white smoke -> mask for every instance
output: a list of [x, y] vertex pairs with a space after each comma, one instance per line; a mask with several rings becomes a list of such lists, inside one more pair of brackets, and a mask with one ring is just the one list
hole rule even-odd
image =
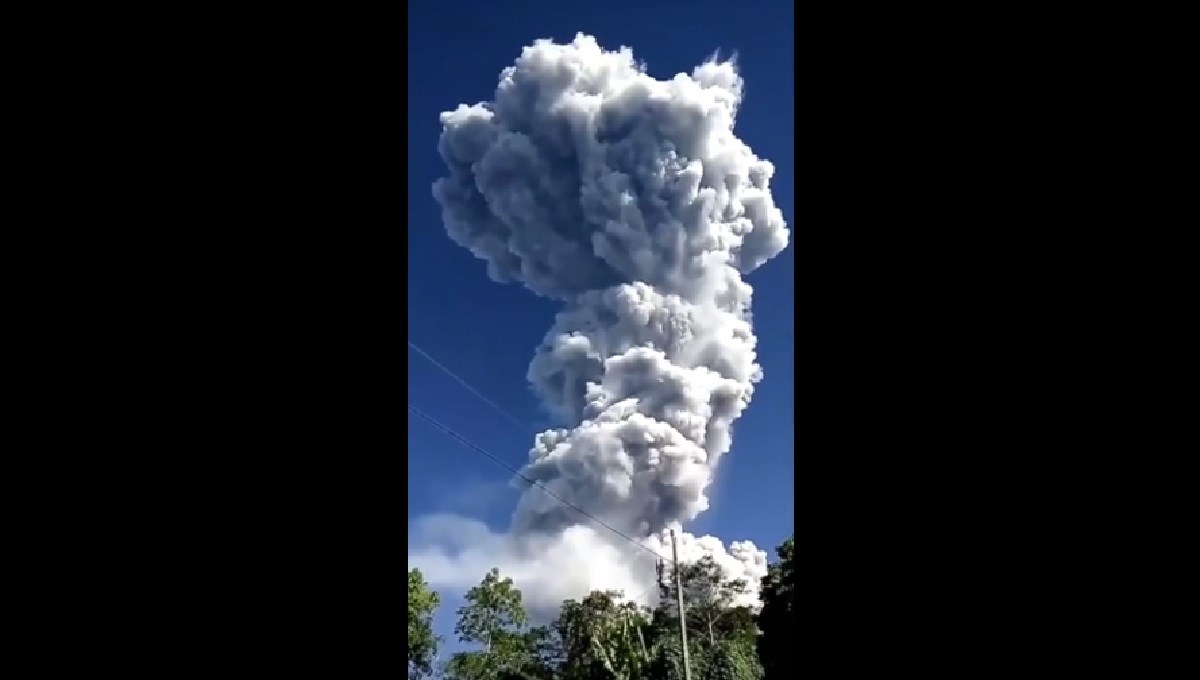
[[[450, 237], [485, 261], [492, 280], [521, 283], [537, 294], [565, 302], [529, 367], [528, 380], [561, 427], [537, 436], [525, 475], [665, 557], [671, 553], [666, 531], [692, 520], [709, 506], [705, 493], [720, 459], [732, 446], [732, 424], [748, 405], [760, 375], [751, 323], [751, 287], [740, 278], [779, 253], [787, 245], [787, 228], [767, 186], [774, 170], [732, 133], [743, 84], [732, 61], [710, 61], [669, 81], [655, 81], [635, 62], [631, 50], [603, 51], [593, 38], [580, 34], [567, 46], [539, 40], [502, 74], [493, 101], [444, 112], [439, 150], [451, 173], [433, 187]], [[553, 611], [566, 597], [579, 597], [594, 588], [621, 588], [633, 597], [654, 589], [653, 557], [621, 537], [602, 529], [539, 489], [525, 489], [506, 535], [467, 520], [438, 517], [417, 528], [419, 550], [410, 551], [410, 563], [423, 569], [434, 586], [468, 587], [494, 565], [515, 579], [532, 608]], [[754, 601], [767, 555], [748, 543], [733, 543], [727, 551], [718, 539], [680, 534], [679, 558], [688, 562], [708, 553], [733, 577], [747, 580]]]

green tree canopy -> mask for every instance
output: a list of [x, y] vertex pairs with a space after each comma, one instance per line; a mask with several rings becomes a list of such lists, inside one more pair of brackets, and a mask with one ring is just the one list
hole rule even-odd
[[445, 666], [445, 677], [451, 680], [505, 680], [511, 678], [539, 679], [548, 677], [538, 658], [538, 650], [547, 634], [544, 629], [527, 630], [527, 617], [523, 607], [521, 594], [510, 578], [501, 578], [498, 569], [492, 569], [479, 585], [469, 590], [465, 598], [466, 602], [458, 611], [459, 618], [455, 630], [461, 641], [482, 646], [482, 650], [455, 654]]
[[620, 591], [594, 591], [581, 601], [569, 600], [564, 602], [560, 615], [551, 626], [559, 645], [558, 675], [564, 680], [590, 680], [594, 678], [625, 680], [645, 677], [650, 657], [644, 630], [649, 624], [648, 612], [641, 609], [631, 602], [621, 602], [623, 595]]
[[433, 633], [432, 619], [439, 602], [439, 595], [430, 589], [419, 569], [409, 569], [408, 579], [408, 676], [413, 679], [431, 675], [433, 662], [436, 655], [438, 637]]
[[[557, 618], [548, 627], [530, 628], [520, 591], [494, 568], [468, 593], [455, 630], [461, 641], [480, 646], [479, 650], [455, 654], [444, 667], [446, 680], [674, 680], [684, 678], [677, 603], [672, 574], [661, 585], [660, 601], [653, 610], [641, 608], [616, 591], [595, 591], [580, 600], [565, 600]], [[794, 554], [792, 537], [778, 547], [779, 561], [771, 565], [762, 583], [763, 610], [759, 613], [734, 604], [746, 590], [746, 582], [727, 580], [711, 556], [680, 567], [679, 581], [684, 592], [688, 629], [688, 650], [693, 680], [774, 680], [790, 670], [794, 629]], [[421, 659], [431, 659], [437, 639], [413, 637], [413, 591], [418, 592], [410, 572], [410, 676], [413, 668], [414, 650], [430, 649]], [[417, 573], [416, 585], [424, 585]]]
[[794, 608], [795, 584], [794, 537], [789, 537], [777, 549], [779, 560], [770, 566], [768, 574], [763, 578], [761, 592], [763, 607], [759, 617], [759, 623], [762, 633], [758, 641], [758, 655], [764, 669], [766, 680], [780, 680], [794, 671], [794, 637], [797, 633]]
[[[744, 581], [726, 579], [712, 557], [706, 556], [696, 562], [679, 566], [679, 575], [684, 595], [688, 626], [688, 649], [693, 678], [699, 680], [756, 680], [762, 676], [755, 648], [758, 630], [753, 612], [749, 608], [733, 604], [739, 596], [745, 593], [747, 587]], [[659, 605], [654, 616], [655, 677], [682, 678], [682, 651], [679, 640], [678, 606], [673, 578], [661, 584]]]

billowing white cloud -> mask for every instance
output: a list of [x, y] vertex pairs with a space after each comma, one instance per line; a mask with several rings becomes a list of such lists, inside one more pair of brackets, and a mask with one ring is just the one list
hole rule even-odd
[[[565, 304], [531, 362], [527, 379], [562, 426], [537, 436], [524, 475], [663, 555], [670, 555], [665, 531], [690, 521], [709, 506], [706, 492], [721, 457], [731, 449], [733, 423], [750, 403], [760, 372], [750, 314], [752, 289], [741, 277], [781, 252], [789, 233], [768, 189], [774, 166], [756, 156], [732, 131], [744, 85], [732, 61], [710, 61], [664, 82], [651, 78], [626, 49], [608, 52], [582, 33], [566, 46], [538, 40], [502, 73], [493, 100], [443, 113], [439, 150], [450, 172], [433, 187], [449, 237], [485, 261], [492, 279], [515, 283]], [[469, 588], [493, 565], [514, 578], [533, 607], [552, 607], [595, 588], [620, 588], [632, 596], [654, 588], [653, 558], [630, 542], [597, 526], [539, 489], [525, 488], [507, 533], [496, 534], [477, 522], [446, 516], [424, 518], [415, 529], [409, 562], [422, 568], [435, 586]], [[756, 592], [767, 556], [749, 543], [733, 543], [727, 551], [718, 539], [680, 534], [681, 560], [711, 553], [732, 577], [745, 578]]]

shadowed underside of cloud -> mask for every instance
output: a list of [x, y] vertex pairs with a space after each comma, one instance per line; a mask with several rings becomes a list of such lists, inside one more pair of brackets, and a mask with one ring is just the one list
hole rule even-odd
[[[732, 61], [710, 61], [664, 82], [650, 77], [628, 49], [608, 52], [582, 33], [567, 46], [539, 40], [502, 72], [493, 100], [443, 113], [439, 150], [450, 174], [433, 186], [449, 237], [486, 262], [489, 275], [498, 282], [517, 282], [564, 305], [532, 360], [526, 378], [561, 426], [538, 434], [523, 475], [667, 557], [666, 530], [683, 525], [708, 508], [707, 491], [720, 460], [732, 447], [733, 423], [748, 406], [760, 377], [750, 313], [752, 288], [741, 278], [783, 250], [789, 234], [768, 188], [774, 169], [732, 133], [744, 86]], [[514, 578], [534, 608], [552, 607], [595, 588], [620, 588], [632, 597], [654, 588], [653, 557], [625, 539], [594, 524], [541, 490], [525, 486], [506, 535], [495, 535], [478, 522], [442, 515], [417, 522], [409, 562], [424, 569], [434, 586], [469, 588], [494, 565]], [[754, 600], [766, 559], [751, 543], [733, 543], [727, 551], [716, 538], [680, 534], [680, 559], [690, 560], [709, 553], [734, 577], [747, 579]]]

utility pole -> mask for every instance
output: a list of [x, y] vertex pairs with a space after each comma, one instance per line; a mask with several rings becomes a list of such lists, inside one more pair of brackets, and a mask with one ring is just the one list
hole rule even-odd
[[685, 680], [691, 680], [690, 666], [687, 633], [686, 617], [679, 563], [677, 553], [675, 532], [672, 528], [670, 532], [672, 543], [672, 556], [674, 564], [674, 575], [678, 601], [683, 658]]

